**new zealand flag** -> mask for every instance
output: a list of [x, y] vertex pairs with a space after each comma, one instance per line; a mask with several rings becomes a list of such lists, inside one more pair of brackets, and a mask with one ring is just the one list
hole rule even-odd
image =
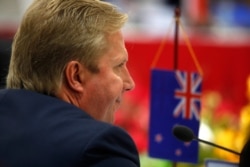
[[175, 138], [172, 133], [172, 129], [174, 125], [178, 124], [187, 126], [193, 130], [194, 135], [198, 136], [199, 127], [200, 119], [200, 111], [201, 105], [200, 101], [201, 95], [201, 88], [202, 78], [199, 74], [195, 73], [190, 73], [182, 71], [173, 71], [159, 70], [153, 69], [151, 75], [151, 102], [150, 111], [149, 144], [149, 155], [152, 157], [166, 159], [171, 160], [175, 162], [179, 162], [198, 163], [198, 144], [196, 141], [190, 142], [183, 142]]

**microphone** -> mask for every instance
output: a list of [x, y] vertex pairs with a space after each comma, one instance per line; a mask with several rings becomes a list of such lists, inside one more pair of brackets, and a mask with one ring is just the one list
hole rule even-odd
[[189, 142], [193, 140], [198, 140], [196, 141], [202, 142], [211, 146], [213, 146], [224, 150], [232, 153], [238, 155], [239, 155], [241, 154], [235, 151], [221, 146], [204, 140], [200, 139], [195, 136], [193, 132], [189, 127], [181, 125], [175, 125], [172, 130], [173, 133], [176, 138], [180, 140], [185, 142]]

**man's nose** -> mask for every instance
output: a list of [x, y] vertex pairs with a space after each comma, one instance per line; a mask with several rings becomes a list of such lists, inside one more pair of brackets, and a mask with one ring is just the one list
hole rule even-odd
[[128, 70], [127, 73], [127, 74], [124, 80], [124, 87], [125, 91], [129, 91], [134, 89], [135, 87], [135, 83], [132, 77], [129, 72]]

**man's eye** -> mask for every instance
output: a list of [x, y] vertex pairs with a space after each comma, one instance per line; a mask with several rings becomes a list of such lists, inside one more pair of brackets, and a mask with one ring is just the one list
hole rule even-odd
[[124, 63], [122, 63], [118, 65], [118, 67], [122, 67], [126, 64]]

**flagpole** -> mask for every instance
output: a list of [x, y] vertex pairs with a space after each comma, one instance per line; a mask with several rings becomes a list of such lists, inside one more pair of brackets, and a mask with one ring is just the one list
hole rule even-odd
[[[179, 47], [178, 48], [179, 44], [179, 26], [180, 12], [180, 8], [177, 6], [175, 9], [175, 27], [174, 42], [174, 70], [178, 69], [178, 53], [179, 49], [178, 51]], [[177, 162], [174, 161], [172, 166], [175, 167], [177, 167]]]
[[179, 49], [178, 51], [179, 41], [179, 24], [180, 14], [180, 10], [177, 6], [175, 9], [175, 28], [174, 43], [174, 70], [178, 69], [178, 53]]

